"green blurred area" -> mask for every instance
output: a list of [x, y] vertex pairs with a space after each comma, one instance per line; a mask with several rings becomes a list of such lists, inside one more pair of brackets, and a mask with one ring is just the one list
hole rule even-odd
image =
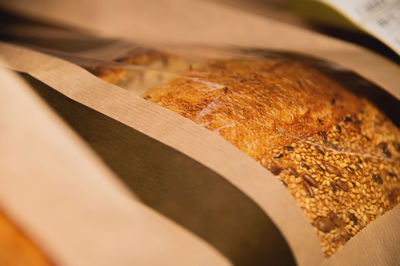
[[286, 0], [286, 4], [290, 10], [312, 21], [324, 24], [327, 26], [333, 26], [342, 28], [348, 30], [360, 31], [361, 29], [349, 20], [335, 9], [330, 6], [330, 5], [317, 0]]

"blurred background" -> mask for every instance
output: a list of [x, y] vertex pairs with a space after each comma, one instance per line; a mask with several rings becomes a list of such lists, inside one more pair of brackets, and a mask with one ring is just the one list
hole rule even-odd
[[[365, 47], [382, 55], [394, 62], [399, 63], [400, 31], [400, 0], [388, 0], [384, 1], [376, 0], [360, 0], [346, 1], [324, 0], [203, 0], [203, 2], [209, 2], [234, 9], [241, 12], [247, 13], [281, 22], [350, 42]], [[14, 23], [15, 19], [11, 19], [19, 12], [14, 12], [13, 8], [8, 8], [14, 4], [8, 0], [0, 0], [0, 14], [1, 24]], [[55, 5], [61, 3], [66, 6], [73, 6], [73, 2], [58, 0], [53, 2], [48, 0], [36, 1], [18, 0], [14, 2], [20, 2], [29, 9], [28, 5], [35, 6], [35, 3], [45, 6], [50, 4]], [[152, 0], [140, 5], [147, 6], [165, 5], [165, 1]], [[358, 26], [351, 22], [358, 13], [362, 14], [361, 21]], [[368, 25], [375, 28], [377, 32], [365, 31]], [[181, 1], [168, 1], [169, 4], [176, 2], [176, 5], [182, 5]], [[369, 25], [369, 21], [375, 22], [375, 25]], [[85, 9], [85, 4], [83, 3], [82, 9]], [[10, 17], [10, 10], [14, 14]], [[99, 6], [100, 4], [105, 1], [99, 1]], [[390, 35], [396, 36], [393, 39]], [[129, 0], [121, 2], [131, 2]]]
[[[314, 31], [350, 42], [360, 45], [376, 52], [398, 63], [400, 62], [399, 55], [372, 35], [367, 33], [352, 23], [347, 17], [343, 15], [331, 6], [326, 4], [331, 1], [321, 0], [230, 0], [205, 0], [215, 2], [245, 11], [299, 27]], [[380, 2], [394, 2], [394, 5], [400, 5], [400, 1], [395, 0], [391, 1], [361, 0], [355, 1], [351, 0], [350, 2], [356, 2], [368, 4], [373, 6]], [[400, 30], [400, 17], [395, 17], [397, 30]], [[338, 0], [335, 2], [347, 2]]]

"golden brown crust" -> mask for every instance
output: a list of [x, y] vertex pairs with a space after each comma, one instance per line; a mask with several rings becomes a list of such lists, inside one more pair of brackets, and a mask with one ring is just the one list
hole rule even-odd
[[105, 66], [97, 66], [95, 67], [88, 67], [88, 70], [95, 75], [104, 80], [111, 83], [117, 83], [125, 79], [126, 73], [126, 69], [120, 68], [112, 68]]
[[46, 266], [53, 265], [39, 249], [20, 231], [15, 226], [1, 211], [0, 214], [0, 265], [17, 266], [31, 265], [32, 266]]
[[[217, 62], [198, 69], [199, 73], [207, 73], [206, 76], [179, 78], [145, 96], [151, 97], [151, 101], [175, 111], [200, 124], [207, 123], [206, 128], [217, 132], [250, 155], [255, 154], [263, 157], [266, 151], [279, 144], [283, 145], [292, 141], [288, 134], [300, 138], [326, 129], [332, 124], [338, 122], [346, 113], [355, 112], [359, 109], [360, 101], [354, 96], [324, 76], [301, 65], [282, 61], [241, 61]], [[343, 98], [348, 100], [345, 106]], [[330, 103], [334, 98], [335, 104]]]
[[[129, 53], [123, 56], [117, 58], [113, 60], [116, 63], [124, 64], [141, 65], [146, 65], [150, 64], [155, 61], [160, 60], [166, 60], [166, 55], [152, 49], [149, 49], [137, 47], [136, 49]], [[88, 67], [88, 70], [97, 76], [108, 82], [112, 83], [116, 83], [126, 80], [127, 70], [121, 66], [122, 67], [111, 67], [103, 65]]]
[[388, 118], [366, 99], [356, 96], [329, 78], [303, 63], [281, 59], [242, 59], [238, 60], [216, 60], [194, 69], [204, 75], [186, 75], [173, 79], [167, 84], [147, 91], [142, 97], [180, 114], [217, 133], [271, 171], [288, 189], [316, 229], [324, 252], [328, 256], [332, 254], [352, 236], [378, 217], [395, 206], [400, 200], [400, 132]]

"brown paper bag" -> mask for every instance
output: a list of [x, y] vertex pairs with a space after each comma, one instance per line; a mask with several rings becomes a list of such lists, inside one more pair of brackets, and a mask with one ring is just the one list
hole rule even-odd
[[[245, 155], [210, 132], [173, 113], [151, 104], [134, 95], [114, 86], [103, 82], [77, 66], [58, 59], [17, 47], [2, 43], [0, 49], [2, 55], [8, 67], [27, 73], [71, 99], [113, 119], [128, 127], [127, 132], [133, 131], [152, 138], [148, 146], [137, 146], [145, 141], [132, 141], [123, 133], [123, 128], [102, 135], [97, 131], [106, 127], [113, 128], [118, 127], [105, 119], [93, 118], [94, 115], [81, 116], [85, 122], [79, 121], [82, 113], [94, 112], [48, 89], [38, 89], [39, 93], [83, 136], [110, 167], [128, 184], [141, 184], [141, 188], [131, 188], [149, 205], [181, 224], [210, 243], [236, 264], [259, 264], [267, 259], [276, 259], [273, 254], [268, 253], [268, 244], [284, 253], [286, 248], [284, 242], [269, 218], [273, 221], [288, 243], [299, 265], [332, 264], [343, 263], [364, 265], [371, 262], [390, 265], [399, 260], [395, 251], [399, 237], [391, 229], [396, 227], [399, 221], [399, 207], [381, 217], [354, 237], [336, 254], [325, 261], [313, 230], [287, 191], [263, 168]], [[268, 22], [274, 25], [267, 29], [285, 28], [289, 32], [288, 39], [276, 40], [264, 45], [269, 48], [288, 48], [287, 41], [304, 35], [310, 37], [303, 39], [318, 41], [309, 53], [327, 58], [353, 68], [387, 89], [393, 95], [398, 96], [399, 91], [393, 86], [399, 75], [389, 76], [386, 71], [392, 74], [399, 72], [397, 66], [374, 54], [350, 45], [299, 31], [293, 28]], [[172, 177], [160, 179], [161, 174], [154, 171], [147, 171], [146, 176], [157, 177], [155, 181], [143, 180], [127, 181], [134, 171], [119, 155], [128, 153], [138, 147], [137, 153], [128, 156], [128, 161], [140, 154], [144, 158], [133, 164], [149, 167], [149, 160], [162, 161], [153, 154], [166, 158], [179, 157], [170, 164], [165, 166], [163, 173], [176, 173], [183, 172], [182, 176], [193, 176], [187, 184], [183, 184], [181, 178], [163, 186], [171, 189], [179, 183], [179, 189], [170, 194], [178, 197], [163, 201], [159, 195], [167, 194], [159, 180], [170, 181]], [[223, 207], [228, 209], [239, 202], [244, 202], [241, 211], [250, 209], [248, 216], [261, 227], [245, 225], [243, 220], [229, 226], [236, 234], [207, 234], [207, 227], [212, 223], [201, 221], [199, 225], [182, 214], [198, 204], [212, 206], [213, 211], [214, 223], [221, 223], [213, 228], [220, 229], [232, 222], [233, 215], [221, 215], [221, 206], [213, 206], [223, 198], [228, 199]], [[199, 195], [193, 197], [186, 207], [178, 206], [163, 206], [166, 202], [175, 204], [189, 198], [187, 194], [194, 181], [199, 179], [195, 174], [197, 167], [204, 169], [201, 177], [214, 176], [201, 184], [195, 184]], [[107, 26], [105, 26], [96, 18], [76, 15], [80, 26], [107, 32]], [[234, 31], [228, 31], [228, 41], [237, 44], [251, 44], [249, 40], [236, 39]], [[206, 5], [200, 5], [201, 10], [225, 15], [233, 13], [224, 9], [211, 9]], [[113, 24], [118, 34], [122, 33], [133, 39], [130, 29], [118, 24]], [[106, 22], [112, 17], [119, 23], [124, 20], [124, 12], [118, 13], [123, 18], [119, 20], [111, 14], [98, 12]], [[174, 12], [188, 12], [195, 3], [190, 3], [178, 8], [170, 6]], [[239, 13], [248, 26], [255, 22], [263, 24], [265, 20], [258, 20]], [[307, 46], [303, 42], [296, 45], [291, 44], [290, 50], [303, 53]], [[219, 187], [213, 195], [213, 201], [208, 202], [204, 196], [215, 188], [210, 188], [210, 183]], [[369, 60], [383, 66], [385, 70], [379, 73], [372, 67], [365, 64]], [[225, 186], [232, 187], [231, 183], [245, 193], [231, 191], [224, 195]], [[65, 22], [64, 14], [53, 12], [52, 14], [42, 13]], [[244, 249], [240, 245], [247, 236], [251, 248]], [[250, 36], [256, 46], [258, 41], [265, 41], [266, 37]], [[234, 235], [238, 235], [236, 243], [226, 243]], [[349, 60], [348, 52], [358, 55], [354, 61]], [[114, 146], [119, 143], [121, 147], [110, 153], [110, 145]], [[200, 210], [199, 217], [204, 217], [207, 207]], [[33, 6], [31, 15], [41, 13]], [[116, 136], [123, 139], [115, 142], [111, 136]], [[178, 162], [182, 162], [182, 168], [176, 169]], [[48, 7], [58, 11], [58, 5]], [[362, 255], [366, 251], [370, 253], [368, 257]], [[197, 166], [192, 165], [196, 161], [202, 164]], [[248, 173], [252, 174], [249, 178], [243, 179]], [[196, 36], [189, 35], [188, 39], [192, 38], [196, 40]], [[125, 143], [132, 143], [129, 150]], [[215, 41], [221, 40], [211, 34]], [[153, 139], [167, 145], [157, 144]], [[204, 40], [205, 33], [198, 38]], [[268, 235], [274, 236], [266, 242]], [[371, 238], [377, 244], [371, 245]], [[158, 194], [154, 193], [154, 189], [159, 189]], [[327, 47], [331, 48], [327, 50], [318, 50]], [[147, 155], [150, 146], [153, 150]], [[257, 240], [256, 235], [263, 236]], [[218, 185], [227, 181], [226, 185]], [[257, 211], [258, 205], [262, 212]], [[257, 205], [251, 205], [253, 200]], [[229, 23], [235, 22], [228, 19]]]
[[[110, 116], [113, 120], [75, 104], [46, 88], [35, 85], [38, 91], [86, 140], [92, 147], [133, 191], [146, 203], [208, 241], [237, 264], [259, 264], [267, 260], [287, 264], [292, 260], [287, 245], [274, 225], [253, 201], [215, 172], [211, 171], [189, 158], [164, 145], [159, 144], [145, 135], [116, 121], [127, 120], [123, 123], [131, 127], [135, 122], [144, 123], [146, 127], [156, 129], [153, 133], [141, 131], [152, 137], [163, 136], [185, 145], [181, 138], [181, 130], [190, 130], [183, 127], [193, 127], [192, 123], [172, 113], [170, 115], [185, 125], [181, 128], [162, 118], [164, 110], [146, 102], [140, 98], [122, 89], [103, 82], [77, 66], [44, 55], [35, 54], [46, 58], [32, 58], [29, 50], [24, 50], [30, 54], [20, 54], [21, 50], [3, 50], [7, 61], [8, 55], [14, 58], [10, 61], [17, 62], [15, 55], [19, 54], [30, 62], [35, 62], [52, 72], [57, 69], [61, 70], [60, 75], [49, 74], [54, 80], [66, 84], [66, 90], [71, 90], [66, 95], [92, 108], [91, 100], [107, 101], [100, 104], [118, 116]], [[288, 208], [287, 213], [291, 211], [300, 214], [299, 210], [292, 203], [293, 199], [288, 197], [290, 205], [281, 207]], [[277, 188], [270, 187], [271, 193], [286, 192], [277, 181], [273, 180]], [[188, 140], [186, 144], [195, 154], [201, 150], [193, 150], [194, 146], [205, 145]], [[73, 95], [89, 96], [86, 103], [79, 98], [71, 97]], [[222, 162], [232, 174], [235, 170], [224, 161]], [[56, 68], [48, 64], [46, 59], [55, 60]], [[156, 113], [142, 110], [147, 106], [155, 109]], [[209, 157], [208, 149], [203, 149], [201, 156]], [[240, 152], [234, 150], [252, 164], [255, 164]], [[73, 67], [79, 72], [74, 74], [67, 69]], [[46, 79], [38, 78], [54, 88], [54, 84], [45, 82]], [[220, 154], [216, 152], [214, 156], [225, 160]], [[84, 81], [80, 75], [90, 79], [92, 81]], [[259, 189], [260, 184], [254, 183], [254, 188]], [[23, 68], [21, 64], [17, 69], [26, 72]], [[154, 128], [153, 124], [159, 124], [160, 128]], [[271, 201], [264, 201], [271, 205], [276, 205]], [[64, 62], [68, 68], [61, 69]], [[67, 76], [72, 83], [64, 81]], [[11, 47], [5, 43], [3, 48]], [[84, 85], [92, 82], [96, 82], [88, 86]], [[160, 121], [153, 121], [157, 116]], [[72, 80], [70, 75], [77, 76]], [[203, 129], [207, 135], [211, 134]], [[132, 101], [138, 101], [139, 105]], [[225, 143], [217, 138], [219, 142]], [[307, 223], [301, 215], [302, 220]]]
[[159, 264], [180, 265], [228, 264], [227, 260], [211, 247], [192, 234], [156, 213], [138, 201], [136, 196], [129, 192], [78, 136], [33, 93], [31, 89], [14, 74], [1, 69], [0, 74], [2, 82], [0, 91], [2, 98], [0, 122], [2, 130], [0, 149], [2, 153], [0, 187], [0, 203], [3, 211], [25, 231], [45, 253], [54, 264], [65, 265], [132, 265]]

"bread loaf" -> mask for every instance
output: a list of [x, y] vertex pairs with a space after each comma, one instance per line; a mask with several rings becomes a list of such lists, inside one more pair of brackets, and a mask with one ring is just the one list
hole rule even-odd
[[[118, 62], [185, 70], [189, 73], [172, 76], [160, 76], [143, 78], [143, 74], [130, 74], [126, 70], [104, 67], [91, 69], [100, 77], [129, 89], [140, 80], [149, 89], [141, 94], [145, 99], [175, 112], [216, 133], [271, 171], [291, 193], [314, 227], [319, 237], [322, 249], [326, 256], [330, 256], [367, 225], [394, 207], [400, 200], [400, 131], [385, 114], [367, 99], [356, 95], [317, 70], [299, 61], [285, 58], [248, 58], [211, 60], [197, 65], [185, 64], [179, 59], [149, 51], [124, 58]], [[157, 85], [145, 81], [157, 78]]]

